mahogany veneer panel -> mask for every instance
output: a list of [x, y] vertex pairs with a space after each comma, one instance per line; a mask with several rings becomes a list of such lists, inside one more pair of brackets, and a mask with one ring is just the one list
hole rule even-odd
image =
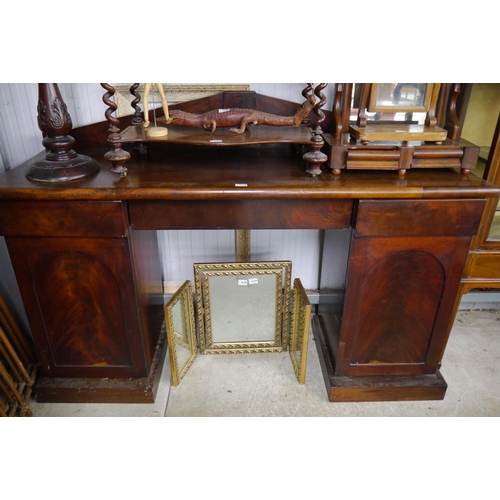
[[6, 237], [7, 243], [23, 299], [39, 354], [43, 373], [63, 377], [81, 377], [146, 376], [149, 370], [143, 357], [144, 348], [139, 333], [141, 329], [138, 316], [130, 306], [136, 302], [133, 273], [131, 268], [128, 241], [123, 238], [98, 238], [94, 239], [66, 238], [28, 238]]
[[118, 201], [114, 202], [99, 201], [91, 202], [86, 201], [56, 202], [46, 201], [42, 202], [28, 201], [0, 201], [0, 234], [8, 236], [51, 236], [56, 237], [77, 236], [100, 237], [118, 237], [125, 236], [127, 230], [126, 211], [123, 203]]
[[[159, 149], [148, 148], [148, 155], [143, 158], [133, 158], [127, 164], [129, 171], [124, 179], [110, 172], [110, 163], [103, 159], [104, 150], [82, 151], [99, 161], [102, 170], [98, 175], [54, 186], [44, 186], [25, 179], [33, 159], [0, 176], [0, 200], [51, 201], [55, 200], [66, 201], [155, 200], [180, 199], [192, 201], [206, 199], [284, 199], [295, 200], [336, 198], [341, 199], [454, 199], [498, 197], [498, 188], [473, 175], [463, 176], [454, 171], [418, 169], [408, 171], [403, 179], [394, 173], [371, 171], [345, 171], [338, 177], [327, 171], [315, 178], [311, 178], [305, 171], [299, 157], [287, 148], [277, 150], [236, 148], [236, 152], [214, 147], [210, 154], [199, 155], [195, 148], [176, 154]], [[35, 158], [44, 158], [43, 153]]]
[[402, 236], [441, 236], [474, 235], [477, 231], [480, 220], [485, 204], [485, 200], [469, 200], [466, 204], [461, 200], [435, 200], [431, 201], [417, 200], [408, 201], [404, 204], [395, 200], [360, 200], [357, 218], [355, 225], [355, 235], [360, 236], [389, 236], [393, 235]]
[[336, 375], [387, 375], [434, 374], [441, 359], [447, 339], [449, 318], [452, 312], [470, 242], [470, 237], [415, 237], [411, 238], [354, 238], [352, 244], [342, 325], [339, 343], [341, 354], [336, 364]]
[[298, 228], [307, 229], [313, 227], [317, 229], [341, 229], [348, 228], [350, 224], [352, 205], [352, 200], [338, 200], [334, 199], [316, 200], [307, 199], [303, 200], [212, 200], [196, 201], [174, 200], [156, 201], [152, 202], [134, 201], [129, 202], [131, 224], [134, 229], [154, 228], [159, 229], [204, 229], [208, 227], [220, 229], [285, 229]]
[[[371, 363], [382, 364], [398, 364], [397, 370], [412, 371], [412, 365], [425, 363], [428, 347], [445, 281], [445, 274], [442, 266], [437, 258], [426, 252], [413, 250], [405, 250], [383, 257], [372, 265], [363, 281], [372, 285], [367, 294], [366, 287], [359, 297], [365, 311], [370, 310], [369, 314], [364, 313], [358, 322], [359, 332], [351, 352], [351, 363], [366, 372], [368, 367], [363, 366]], [[404, 291], [400, 288], [402, 279], [405, 283]], [[414, 366], [417, 372], [423, 369], [419, 366]]]

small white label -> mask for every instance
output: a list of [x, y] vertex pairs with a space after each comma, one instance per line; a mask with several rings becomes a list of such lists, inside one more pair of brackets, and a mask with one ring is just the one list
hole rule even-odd
[[248, 280], [244, 279], [238, 279], [238, 285], [241, 286], [247, 286], [248, 284]]
[[248, 283], [250, 284], [248, 285], [253, 285], [258, 284], [258, 278], [254, 277], [255, 278], [249, 278]]
[[248, 187], [248, 184], [244, 183], [235, 183], [235, 187]]
[[231, 110], [229, 109], [219, 109], [218, 112], [221, 113], [225, 113]]
[[209, 141], [211, 142], [209, 143], [220, 143], [224, 142], [221, 140], [217, 140], [213, 139]]

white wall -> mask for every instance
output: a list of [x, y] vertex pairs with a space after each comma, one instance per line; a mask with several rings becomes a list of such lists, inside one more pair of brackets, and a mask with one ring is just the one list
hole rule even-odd
[[1, 147], [0, 148], [0, 173], [1, 173], [5, 172], [5, 168], [3, 158]]
[[[42, 135], [38, 127], [37, 118], [38, 87], [36, 83], [0, 83], [0, 148], [3, 152], [4, 166], [6, 170], [14, 168], [44, 149], [41, 143]], [[165, 281], [180, 281], [193, 278], [192, 263], [200, 262], [233, 261], [235, 256], [234, 231], [158, 231], [160, 251], [163, 262], [164, 277]], [[316, 289], [318, 286], [320, 231], [252, 231], [251, 236], [251, 260], [292, 260], [293, 276], [300, 277], [306, 289]], [[103, 121], [106, 105], [101, 101], [104, 91], [99, 83], [59, 83], [59, 88], [72, 119], [73, 128]], [[301, 103], [303, 98], [301, 93], [306, 84], [300, 83], [250, 83], [250, 88], [258, 93]], [[325, 109], [331, 109], [333, 85], [329, 85], [324, 91], [327, 98]]]

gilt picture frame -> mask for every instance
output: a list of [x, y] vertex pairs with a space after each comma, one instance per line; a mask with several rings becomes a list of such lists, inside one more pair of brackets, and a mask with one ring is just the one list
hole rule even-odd
[[184, 283], [165, 305], [164, 308], [167, 338], [173, 385], [177, 387], [195, 360], [197, 352], [197, 347], [195, 329], [195, 321], [191, 288], [192, 286], [190, 281], [185, 281]]
[[205, 354], [224, 354], [278, 352], [286, 351], [290, 325], [289, 313], [291, 298], [291, 261], [275, 261], [271, 262], [194, 264], [195, 284], [195, 296], [200, 353]]

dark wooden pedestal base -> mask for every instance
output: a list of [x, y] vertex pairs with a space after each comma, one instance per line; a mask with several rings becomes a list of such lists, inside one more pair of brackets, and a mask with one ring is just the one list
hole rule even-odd
[[357, 402], [380, 401], [407, 401], [430, 400], [443, 400], [448, 386], [439, 371], [434, 375], [390, 376], [365, 376], [353, 377], [335, 376], [334, 362], [328, 349], [323, 330], [318, 316], [314, 316], [312, 323], [314, 336], [328, 396], [330, 402]]
[[34, 389], [37, 401], [43, 403], [115, 403], [146, 404], [154, 403], [159, 385], [167, 349], [165, 338], [165, 332], [162, 332], [155, 353], [149, 376], [144, 378], [57, 378], [41, 377], [36, 383]]

